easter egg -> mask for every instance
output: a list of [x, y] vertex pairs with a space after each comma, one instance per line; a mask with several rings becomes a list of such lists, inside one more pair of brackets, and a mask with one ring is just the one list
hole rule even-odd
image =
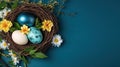
[[26, 12], [24, 12], [20, 13], [17, 17], [17, 21], [20, 25], [24, 25], [24, 24], [28, 26], [33, 26], [35, 21], [35, 17], [31, 14]]
[[27, 35], [28, 38], [30, 42], [32, 42], [34, 44], [38, 44], [42, 41], [43, 37], [43, 36], [40, 30], [34, 27], [30, 27], [30, 31]]
[[17, 30], [13, 32], [12, 35], [12, 39], [16, 44], [20, 45], [24, 45], [28, 43], [28, 40], [26, 35], [21, 33], [21, 31], [19, 30]]

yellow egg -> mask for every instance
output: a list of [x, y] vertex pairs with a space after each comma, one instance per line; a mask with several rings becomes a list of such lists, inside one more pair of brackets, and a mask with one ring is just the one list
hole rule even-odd
[[17, 30], [13, 32], [12, 35], [12, 39], [16, 44], [20, 45], [24, 45], [28, 43], [28, 40], [26, 35], [21, 33], [21, 31], [19, 30]]

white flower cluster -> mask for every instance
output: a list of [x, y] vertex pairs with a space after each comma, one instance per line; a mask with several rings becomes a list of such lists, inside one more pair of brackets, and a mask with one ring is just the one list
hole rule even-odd
[[5, 39], [4, 41], [3, 39], [0, 43], [0, 49], [4, 50], [9, 49], [10, 43], [6, 43]]
[[[19, 62], [19, 60], [16, 54], [12, 52], [14, 51], [10, 50], [9, 49], [10, 44], [8, 42], [7, 44], [5, 40], [2, 40], [0, 43], [0, 49], [4, 50], [8, 49], [9, 51], [9, 53], [8, 53], [11, 57], [14, 64], [15, 65], [17, 65]], [[20, 66], [19, 65], [19, 67], [20, 67]]]
[[4, 19], [5, 17], [6, 15], [7, 17], [8, 12], [10, 12], [12, 10], [6, 7], [5, 9], [4, 7], [4, 9], [0, 11], [0, 18]]
[[14, 51], [10, 50], [9, 49], [9, 54], [11, 57], [14, 64], [15, 65], [17, 65], [19, 62], [19, 60], [16, 54], [12, 52]]

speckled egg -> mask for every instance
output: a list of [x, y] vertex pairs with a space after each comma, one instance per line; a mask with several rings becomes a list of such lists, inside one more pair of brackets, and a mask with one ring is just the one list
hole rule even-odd
[[21, 33], [20, 30], [17, 30], [13, 32], [12, 35], [12, 39], [16, 44], [20, 45], [24, 45], [28, 43], [28, 40], [26, 35]]
[[28, 38], [30, 42], [34, 43], [32, 44], [37, 44], [41, 43], [42, 39], [43, 41], [43, 36], [41, 31], [35, 27], [30, 27], [30, 31], [27, 35]]

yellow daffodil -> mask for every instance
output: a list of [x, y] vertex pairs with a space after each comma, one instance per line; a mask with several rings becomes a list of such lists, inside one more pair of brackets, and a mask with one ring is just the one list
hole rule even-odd
[[3, 19], [0, 23], [0, 30], [3, 30], [4, 32], [8, 32], [12, 25], [12, 22], [5, 19]]
[[24, 34], [28, 34], [30, 30], [28, 27], [29, 26], [23, 25], [21, 28], [21, 32]]
[[45, 20], [41, 23], [43, 24], [41, 28], [42, 28], [43, 31], [48, 30], [46, 31], [50, 32], [52, 27], [53, 27], [53, 22], [50, 20]]

